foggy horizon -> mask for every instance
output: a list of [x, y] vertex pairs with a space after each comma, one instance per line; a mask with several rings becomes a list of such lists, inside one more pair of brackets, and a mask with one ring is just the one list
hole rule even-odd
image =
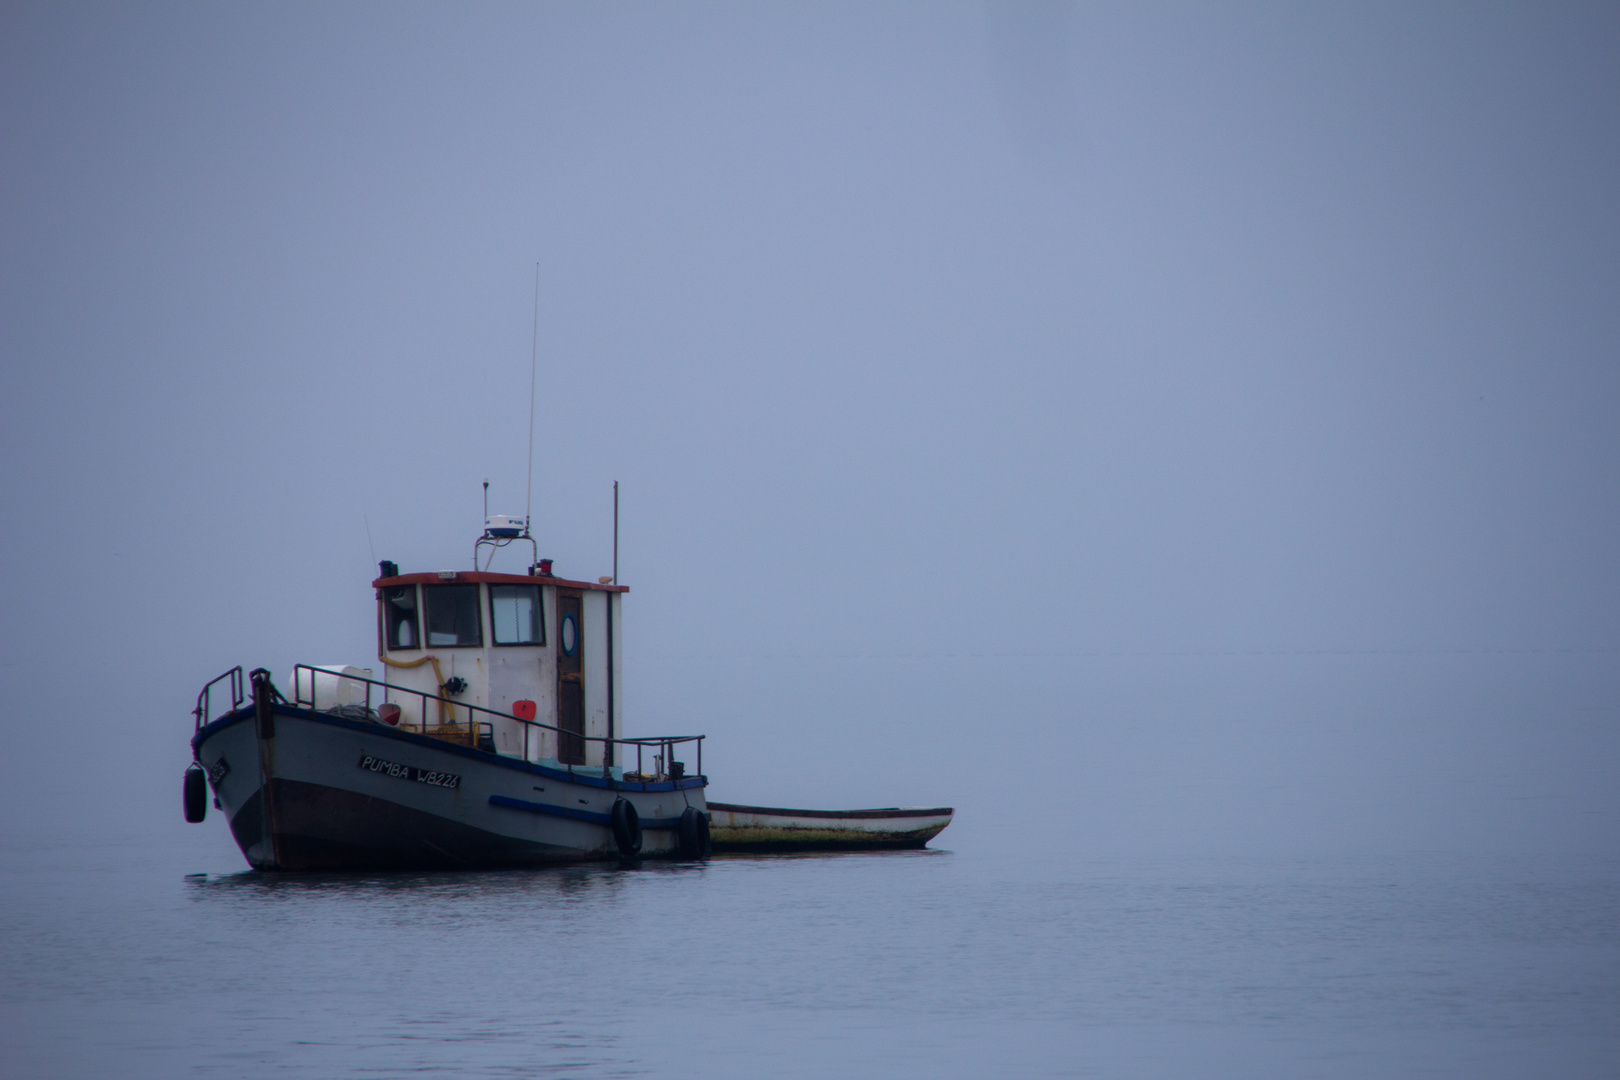
[[[1614, 3], [626, 2], [246, 4], [0, 1], [0, 535], [5, 754], [0, 755], [0, 1074], [34, 1077], [535, 1076], [1210, 1078], [1612, 1078], [1620, 1031], [1620, 6]], [[549, 744], [431, 723], [401, 734], [391, 709], [218, 725], [191, 750], [198, 690], [223, 671], [265, 668], [285, 692], [295, 664], [378, 667], [379, 561], [409, 573], [469, 569], [488, 512], [525, 515], [558, 577], [590, 583], [615, 572], [613, 486], [620, 490], [613, 682], [561, 644], [477, 653], [463, 588], [451, 615], [401, 599], [392, 626], [462, 658], [416, 684], [557, 719]], [[561, 771], [608, 701], [616, 737], [686, 737], [682, 786]], [[527, 544], [492, 565], [522, 573]]]

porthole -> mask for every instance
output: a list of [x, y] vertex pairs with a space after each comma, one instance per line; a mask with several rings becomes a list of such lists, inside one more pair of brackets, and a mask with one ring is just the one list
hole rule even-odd
[[572, 613], [568, 613], [563, 616], [560, 631], [560, 640], [563, 653], [567, 656], [574, 656], [578, 647], [578, 629], [575, 617]]

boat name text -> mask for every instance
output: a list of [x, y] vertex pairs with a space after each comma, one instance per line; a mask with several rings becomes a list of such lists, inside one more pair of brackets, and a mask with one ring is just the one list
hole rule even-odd
[[385, 774], [391, 777], [452, 789], [458, 788], [461, 780], [460, 775], [428, 770], [383, 760], [367, 754], [362, 756], [358, 764], [360, 768], [368, 771]]

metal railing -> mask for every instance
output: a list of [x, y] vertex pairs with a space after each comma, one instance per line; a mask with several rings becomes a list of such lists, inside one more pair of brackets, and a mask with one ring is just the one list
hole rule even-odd
[[[424, 735], [460, 743], [463, 730], [468, 734], [466, 744], [482, 749], [480, 736], [488, 729], [491, 738], [488, 752], [514, 758], [519, 755], [502, 754], [494, 748], [494, 723], [496, 719], [523, 725], [523, 749], [521, 760], [530, 761], [531, 734], [543, 751], [545, 732], [555, 733], [559, 755], [566, 739], [577, 744], [603, 743], [603, 772], [606, 777], [611, 766], [614, 746], [636, 747], [637, 774], [659, 781], [684, 777], [684, 769], [677, 776], [674, 747], [688, 743], [696, 743], [696, 775], [702, 775], [702, 744], [705, 736], [667, 736], [644, 738], [612, 738], [588, 735], [465, 702], [364, 677], [298, 663], [294, 669], [293, 704], [319, 712], [318, 696], [323, 678], [335, 684], [338, 695], [342, 695], [344, 682], [364, 684], [364, 701], [333, 702], [326, 711], [340, 714], [344, 708], [362, 708], [367, 719], [380, 719], [373, 703], [373, 686], [381, 689], [381, 704], [391, 703], [394, 695], [410, 695], [419, 703], [415, 724], [407, 724], [402, 710], [398, 727], [407, 730], [414, 728]], [[430, 701], [447, 711], [453, 723], [430, 726], [427, 722]], [[644, 750], [657, 749], [654, 774], [645, 773]], [[456, 708], [468, 710], [468, 722], [464, 725], [453, 722]], [[580, 762], [562, 762], [571, 773]], [[475, 713], [488, 715], [492, 720], [477, 720]], [[242, 669], [236, 668], [237, 683], [239, 687]]]
[[232, 703], [231, 710], [239, 709], [245, 701], [244, 686], [244, 677], [242, 667], [238, 665], [208, 682], [199, 693], [196, 706], [193, 711], [196, 719], [194, 732], [212, 721], [211, 706], [211, 692], [215, 686], [223, 681], [228, 680]]

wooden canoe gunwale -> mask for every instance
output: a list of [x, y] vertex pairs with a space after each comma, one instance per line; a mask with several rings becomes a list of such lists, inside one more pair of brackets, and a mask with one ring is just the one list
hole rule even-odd
[[763, 807], [710, 801], [707, 805], [711, 813], [716, 811], [777, 817], [837, 819], [883, 819], [948, 816], [954, 813], [953, 807], [930, 808], [881, 808], [846, 810], [838, 811]]

